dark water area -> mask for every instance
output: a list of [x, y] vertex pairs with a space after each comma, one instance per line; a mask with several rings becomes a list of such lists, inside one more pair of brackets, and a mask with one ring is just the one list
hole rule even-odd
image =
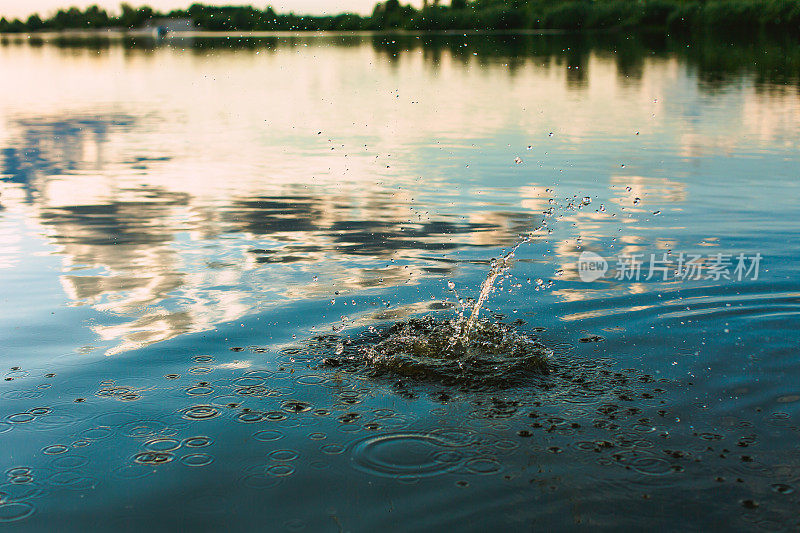
[[[537, 528], [796, 530], [800, 488], [798, 320], [800, 313], [800, 46], [791, 42], [682, 41], [638, 35], [454, 35], [289, 35], [171, 39], [0, 38], [0, 322], [0, 525], [10, 530], [236, 530], [338, 531]], [[486, 328], [533, 347], [549, 364], [485, 373], [496, 353], [476, 361], [481, 371], [459, 380], [454, 364], [416, 341], [429, 330], [396, 324], [443, 324], [477, 297], [492, 262], [528, 236], [483, 306]], [[399, 331], [407, 357], [374, 349]]]

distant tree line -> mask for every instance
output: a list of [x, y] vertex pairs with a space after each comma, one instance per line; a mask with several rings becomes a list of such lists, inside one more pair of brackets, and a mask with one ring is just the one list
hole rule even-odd
[[246, 6], [216, 7], [197, 3], [185, 10], [159, 12], [149, 7], [134, 7], [123, 3], [119, 14], [111, 14], [95, 5], [82, 10], [75, 7], [60, 10], [46, 20], [35, 14], [25, 20], [0, 18], [0, 32], [5, 33], [109, 28], [136, 29], [157, 17], [190, 18], [198, 29], [210, 31], [269, 31], [438, 30], [480, 30], [545, 29], [579, 30], [625, 28], [643, 28], [674, 32], [691, 32], [709, 29], [736, 33], [768, 31], [800, 33], [800, 0], [451, 0], [447, 6], [437, 0], [426, 0], [421, 9], [401, 4], [399, 0], [386, 0], [375, 6], [370, 16], [343, 14], [332, 16], [300, 16], [293, 14], [279, 14], [269, 7], [263, 10]]

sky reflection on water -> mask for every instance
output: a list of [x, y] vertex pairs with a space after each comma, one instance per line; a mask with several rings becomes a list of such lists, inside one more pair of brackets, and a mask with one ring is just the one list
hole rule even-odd
[[[563, 196], [587, 194], [627, 211], [617, 220], [592, 208], [565, 214], [558, 230], [581, 238], [584, 247], [608, 236], [618, 220], [624, 222], [621, 251], [686, 247], [694, 234], [687, 226], [689, 185], [710, 161], [725, 167], [710, 179], [734, 179], [748, 171], [715, 159], [768, 151], [789, 156], [796, 153], [799, 121], [796, 90], [765, 94], [745, 78], [710, 95], [679, 57], [665, 53], [631, 67], [618, 55], [580, 45], [559, 51], [534, 40], [528, 55], [499, 38], [495, 53], [468, 55], [462, 49], [492, 50], [475, 37], [423, 45], [410, 38], [406, 49], [387, 38], [296, 38], [252, 41], [252, 49], [220, 46], [183, 51], [178, 44], [145, 50], [112, 45], [98, 53], [91, 49], [9, 44], [2, 48], [4, 69], [16, 79], [3, 103], [3, 196], [5, 211], [22, 213], [63, 257], [62, 285], [69, 301], [92, 305], [104, 315], [127, 317], [124, 323], [92, 326], [103, 340], [119, 342], [109, 354], [207, 328], [255, 311], [259, 305], [291, 298], [325, 297], [335, 282], [340, 291], [413, 282], [421, 275], [453, 276], [455, 267], [431, 256], [457, 258], [461, 248], [508, 246], [549, 207], [564, 205]], [[656, 242], [643, 234], [664, 229], [641, 219], [658, 208], [672, 215], [680, 227]], [[577, 246], [569, 239], [553, 241], [554, 257], [545, 257], [570, 275]], [[307, 282], [314, 275], [328, 280], [324, 287]], [[647, 206], [631, 206], [634, 197], [645, 198]], [[517, 52], [509, 62], [502, 44]], [[556, 289], [568, 299], [571, 290]]]
[[[401, 476], [382, 488], [416, 512], [403, 512], [409, 529], [446, 527], [484, 511], [475, 527], [502, 515], [505, 525], [525, 523], [536, 508], [549, 523], [632, 524], [609, 512], [609, 502], [643, 505], [640, 492], [657, 495], [699, 487], [713, 494], [717, 472], [759, 480], [751, 486], [726, 485], [722, 492], [738, 510], [740, 497], [770, 499], [767, 480], [796, 483], [798, 458], [787, 447], [796, 436], [797, 380], [795, 324], [800, 308], [796, 233], [799, 210], [800, 51], [784, 44], [737, 45], [557, 36], [354, 36], [350, 35], [128, 43], [114, 40], [29, 42], [6, 39], [0, 47], [0, 79], [9, 80], [0, 104], [0, 324], [7, 370], [0, 435], [34, 455], [2, 462], [38, 464], [54, 444], [89, 442], [99, 450], [73, 486], [75, 497], [109, 470], [125, 482], [92, 500], [95, 512], [46, 496], [37, 502], [38, 520], [68, 512], [73, 524], [142, 526], [143, 513], [112, 513], [127, 498], [159, 510], [159, 492], [225, 509], [246, 508], [236, 528], [252, 527], [261, 511], [304, 518], [311, 529], [333, 525], [332, 515], [358, 529], [382, 526], [380, 514], [362, 516], [354, 503], [325, 499], [351, 489], [378, 508], [385, 504], [349, 468], [351, 453], [362, 470], [396, 474], [458, 439], [454, 427], [478, 432], [470, 449], [423, 481]], [[463, 294], [474, 297], [493, 258], [545, 219], [549, 228], [520, 249], [510, 275], [489, 301], [489, 310], [540, 328], [544, 342], [599, 381], [576, 398], [576, 386], [506, 400], [430, 389], [421, 394], [361, 376], [325, 375], [295, 345], [313, 334], [356, 329], [422, 312], [449, 312], [448, 280]], [[586, 249], [610, 259], [623, 253], [763, 253], [765, 270], [757, 281], [579, 279], [576, 261]], [[684, 446], [700, 457], [699, 427], [711, 426], [733, 442], [752, 431], [765, 446], [756, 465], [721, 466], [706, 456], [701, 477], [676, 477], [685, 465], [659, 448]], [[623, 456], [648, 482], [565, 458], [619, 414], [618, 441], [645, 448]], [[186, 470], [155, 488], [133, 480], [167, 437], [215, 439], [214, 457], [194, 454], [153, 468]], [[547, 439], [526, 447], [516, 424], [540, 400], [558, 419]], [[628, 394], [625, 377], [598, 378], [606, 368], [635, 368], [643, 413], [622, 415], [607, 405]], [[679, 520], [713, 525], [730, 506], [704, 517], [702, 498]], [[281, 499], [268, 506], [243, 488], [267, 490], [281, 483]], [[685, 501], [660, 503], [656, 524], [666, 524]], [[285, 439], [265, 467], [258, 444]], [[56, 488], [67, 474], [44, 461], [45, 479]], [[33, 401], [54, 410], [26, 427]], [[165, 517], [165, 525], [202, 524], [196, 503], [184, 524]], [[409, 438], [409, 464], [389, 464]], [[670, 416], [659, 414], [662, 386], [670, 391]], [[210, 488], [194, 467], [208, 467], [218, 483]], [[305, 500], [330, 503], [332, 511], [302, 509]], [[448, 516], [431, 506], [461, 502]], [[781, 520], [793, 499], [771, 507]], [[530, 505], [528, 487], [535, 486], [542, 506]], [[104, 430], [116, 446], [96, 447]], [[528, 481], [528, 465], [536, 463], [541, 475]], [[577, 342], [601, 334], [604, 342]], [[226, 526], [216, 514], [207, 524]]]

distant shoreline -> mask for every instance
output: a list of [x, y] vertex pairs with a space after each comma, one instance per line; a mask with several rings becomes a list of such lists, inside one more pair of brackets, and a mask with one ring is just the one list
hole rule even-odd
[[705, 33], [717, 33], [741, 36], [763, 33], [800, 37], [800, 0], [565, 0], [557, 2], [549, 0], [449, 0], [449, 5], [441, 5], [438, 0], [427, 0], [421, 10], [395, 0], [386, 0], [375, 5], [370, 16], [351, 14], [312, 16], [276, 13], [270, 6], [262, 10], [249, 6], [214, 6], [195, 4], [186, 9], [160, 12], [146, 6], [135, 8], [123, 3], [120, 14], [111, 14], [95, 5], [83, 10], [76, 8], [63, 9], [46, 19], [34, 14], [25, 20], [0, 18], [0, 34], [27, 34], [36, 35], [57, 33], [107, 35], [111, 33], [137, 36], [149, 33], [160, 38], [184, 33], [198, 36], [205, 34], [221, 35], [326, 32], [416, 32], [420, 33], [528, 31], [538, 33], [628, 30], [644, 30], [665, 35]]
[[[542, 29], [484, 30], [480, 29], [454, 30], [418, 30], [389, 29], [385, 30], [305, 30], [283, 31], [199, 31], [170, 33], [160, 39], [180, 39], [222, 37], [240, 38], [257, 37], [325, 36], [362, 36], [385, 35], [420, 36], [430, 35], [437, 36], [484, 35], [500, 36], [505, 35], [561, 35], [577, 33], [573, 31], [558, 29]], [[127, 30], [115, 28], [96, 30], [77, 30], [43, 31], [20, 33], [0, 33], [0, 37], [22, 40], [39, 39], [45, 40], [55, 38], [73, 37], [80, 38], [103, 38], [118, 39], [130, 37], [141, 38], [153, 38], [152, 32], [139, 30]], [[595, 32], [608, 33], [617, 32], [617, 29], [601, 31], [595, 30]]]

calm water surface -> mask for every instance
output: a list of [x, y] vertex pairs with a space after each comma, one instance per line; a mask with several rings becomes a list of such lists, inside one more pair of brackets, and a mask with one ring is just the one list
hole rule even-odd
[[[800, 50], [790, 45], [650, 42], [622, 37], [592, 40], [553, 36], [455, 36], [437, 38], [354, 36], [211, 39], [147, 43], [4, 40], [0, 48], [0, 374], [0, 521], [7, 530], [194, 529], [345, 531], [516, 528], [707, 528], [793, 530], [800, 491], [798, 319], [800, 315], [800, 90]], [[488, 312], [547, 344], [560, 374], [518, 387], [474, 389], [319, 367], [339, 342], [410, 315], [452, 316], [450, 280], [462, 296], [475, 297], [492, 259], [545, 219], [548, 227], [519, 249], [511, 271], [488, 301]], [[675, 265], [682, 253], [700, 255], [701, 279], [648, 276], [650, 253]], [[589, 250], [609, 261], [607, 275], [588, 283], [578, 276], [579, 255]], [[638, 278], [615, 279], [624, 254], [640, 254], [645, 263]], [[758, 275], [733, 276], [737, 256], [761, 253]], [[716, 254], [733, 261], [729, 279], [709, 275]]]

